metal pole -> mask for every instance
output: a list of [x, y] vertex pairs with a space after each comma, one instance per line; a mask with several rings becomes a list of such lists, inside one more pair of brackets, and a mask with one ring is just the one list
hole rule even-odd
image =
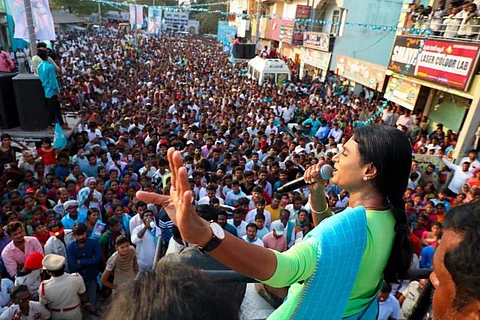
[[98, 1], [98, 8], [99, 22], [100, 26], [102, 23], [102, 16], [101, 7], [101, 3], [102, 2]]
[[156, 2], [157, 1], [153, 0], [153, 6], [156, 6]]
[[135, 5], [135, 21], [134, 19], [135, 23], [134, 28], [135, 28], [134, 33], [134, 39], [135, 37], [134, 42], [136, 47], [137, 43], [137, 11], [138, 9], [137, 4], [137, 0], [134, 1]]
[[254, 40], [255, 44], [259, 41], [259, 37], [260, 19], [262, 6], [261, 4], [261, 0], [257, 0], [257, 6], [256, 23], [255, 37]]
[[30, 47], [30, 53], [32, 57], [35, 55], [36, 51], [36, 40], [35, 27], [33, 23], [33, 17], [32, 12], [31, 1], [29, 0], [24, 0], [26, 18], [27, 20], [27, 27], [29, 35]]

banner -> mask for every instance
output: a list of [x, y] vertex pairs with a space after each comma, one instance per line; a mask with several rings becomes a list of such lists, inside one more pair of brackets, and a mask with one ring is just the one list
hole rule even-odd
[[315, 32], [304, 32], [303, 41], [303, 46], [307, 48], [311, 48], [317, 50], [328, 52], [330, 51], [330, 35], [325, 33]]
[[[35, 33], [37, 40], [56, 40], [54, 24], [50, 9], [48, 0], [31, 0], [32, 14]], [[8, 8], [13, 18], [15, 25], [14, 38], [19, 39], [29, 40], [27, 20], [25, 11], [24, 0], [7, 0]]]
[[281, 26], [279, 38], [280, 41], [288, 44], [292, 44], [293, 40], [293, 24], [285, 24]]
[[[403, 36], [397, 36], [394, 45], [390, 58], [388, 69], [398, 73], [405, 74], [451, 87], [467, 91], [478, 59], [480, 45], [475, 43], [470, 43], [432, 39], [425, 39]], [[421, 52], [418, 51], [422, 45]], [[406, 69], [409, 64], [410, 68]]]
[[336, 63], [336, 71], [337, 75], [344, 77], [357, 83], [375, 90], [381, 91], [383, 88], [385, 77], [386, 68], [382, 66], [371, 63], [366, 62], [349, 57], [338, 55]]
[[156, 7], [149, 7], [148, 10], [148, 32], [152, 34], [157, 34], [159, 33], [161, 29], [162, 15], [162, 11], [160, 8]]
[[422, 154], [413, 154], [413, 159], [417, 161], [418, 161], [418, 165], [419, 171], [425, 171], [427, 167], [430, 163], [434, 165], [435, 167], [435, 172], [439, 172], [445, 165], [440, 157], [434, 155]]
[[[137, 28], [141, 27], [143, 24], [143, 6], [141, 5], [131, 5], [129, 6], [130, 16], [130, 24], [132, 27], [135, 26], [135, 22]], [[136, 15], [136, 19], [135, 17]]]
[[284, 25], [289, 25], [293, 26], [293, 22], [292, 20], [288, 20], [277, 18], [273, 18], [270, 23], [269, 28], [270, 26], [270, 31], [268, 36], [267, 37], [268, 39], [278, 41], [280, 40], [281, 32], [283, 24]]
[[421, 87], [421, 85], [415, 83], [407, 80], [394, 77], [391, 77], [386, 88], [384, 96], [385, 98], [406, 108], [410, 110], [414, 109]]
[[297, 45], [302, 45], [303, 43], [303, 35], [306, 30], [307, 32], [307, 24], [306, 20], [310, 18], [311, 6], [301, 5], [297, 5], [295, 18], [295, 22], [293, 28], [293, 37], [292, 44]]
[[237, 34], [237, 28], [234, 26], [230, 26], [228, 25], [228, 21], [218, 21], [217, 37], [217, 41], [223, 43], [224, 47], [224, 52], [227, 52], [231, 50], [231, 43], [234, 39], [236, 34]]

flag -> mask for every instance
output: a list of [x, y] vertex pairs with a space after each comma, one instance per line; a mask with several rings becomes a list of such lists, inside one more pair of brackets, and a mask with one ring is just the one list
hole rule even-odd
[[233, 53], [231, 53], [229, 58], [230, 64], [231, 62], [234, 66], [235, 64], [235, 56], [234, 58]]
[[54, 131], [54, 135], [53, 148], [57, 149], [58, 150], [62, 150], [66, 147], [67, 143], [67, 139], [59, 123], [57, 122], [55, 125]]

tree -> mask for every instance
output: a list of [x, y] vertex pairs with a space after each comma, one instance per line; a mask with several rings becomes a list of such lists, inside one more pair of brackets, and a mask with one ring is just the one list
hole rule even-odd
[[[206, 33], [213, 34], [217, 34], [218, 25], [218, 21], [223, 19], [224, 16], [219, 13], [199, 12], [193, 12], [193, 17], [200, 22], [200, 33], [204, 34]], [[227, 12], [227, 5], [212, 5], [207, 7], [201, 7], [206, 8], [210, 11], [214, 11]], [[221, 2], [221, 0], [197, 0], [194, 4], [207, 4], [212, 3]]]

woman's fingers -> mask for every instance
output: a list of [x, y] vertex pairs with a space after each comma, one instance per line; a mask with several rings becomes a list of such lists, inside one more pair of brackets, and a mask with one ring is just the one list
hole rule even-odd
[[173, 156], [175, 151], [176, 150], [172, 147], [168, 149], [167, 153], [167, 157], [170, 169], [171, 175], [171, 187], [172, 185], [175, 189], [176, 187], [176, 177], [177, 173], [173, 159]]
[[139, 191], [136, 194], [137, 199], [146, 203], [151, 203], [164, 206], [165, 205], [170, 201], [170, 197], [168, 196], [162, 195], [155, 193], [151, 192]]
[[179, 195], [184, 195], [185, 193], [186, 192], [191, 190], [191, 188], [190, 184], [188, 180], [188, 172], [186, 168], [184, 167], [180, 167], [178, 171], [177, 180], [177, 190], [179, 193]]

